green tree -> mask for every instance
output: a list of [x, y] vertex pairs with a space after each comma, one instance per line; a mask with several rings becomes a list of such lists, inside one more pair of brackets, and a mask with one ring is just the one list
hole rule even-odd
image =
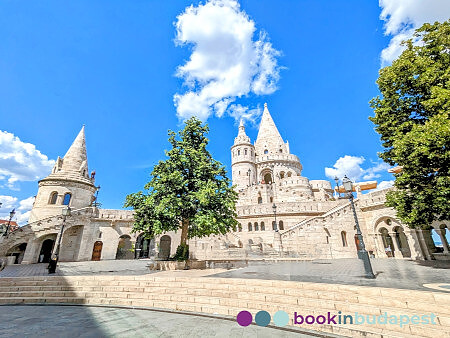
[[450, 220], [450, 115], [450, 20], [442, 23], [425, 24], [415, 32], [414, 38], [423, 42], [414, 45], [412, 39], [402, 42], [407, 47], [403, 52], [391, 65], [380, 70], [380, 75], [377, 81], [381, 94], [370, 101], [376, 115], [369, 118], [376, 126], [375, 130], [381, 135], [382, 146], [386, 149], [379, 154], [382, 159], [392, 165], [402, 166], [402, 171], [396, 175], [395, 189], [387, 194], [387, 205], [395, 208], [400, 219], [410, 227], [414, 228], [427, 227], [434, 220]]
[[237, 223], [235, 209], [238, 194], [232, 189], [224, 167], [221, 163], [213, 159], [207, 149], [208, 141], [206, 135], [209, 130], [208, 125], [202, 125], [201, 121], [193, 117], [186, 121], [184, 129], [177, 133], [169, 130], [169, 139], [172, 149], [166, 152], [167, 159], [158, 163], [153, 169], [150, 181], [144, 186], [145, 192], [141, 191], [127, 196], [125, 206], [133, 208], [135, 221], [133, 231], [142, 231], [150, 235], [157, 235], [165, 232], [181, 230], [181, 243], [177, 250], [177, 255], [188, 256], [187, 239], [194, 237], [202, 237], [214, 234], [225, 234], [231, 230], [236, 230]]

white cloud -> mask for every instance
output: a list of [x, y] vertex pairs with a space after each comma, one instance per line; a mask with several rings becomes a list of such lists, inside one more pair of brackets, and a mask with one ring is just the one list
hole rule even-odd
[[15, 214], [12, 220], [16, 222], [20, 225], [25, 225], [28, 221], [35, 197], [32, 196], [25, 199], [19, 201], [17, 197], [10, 196], [4, 195], [0, 195], [0, 203], [2, 203], [0, 210], [0, 219], [9, 220], [10, 212], [15, 208]]
[[372, 166], [366, 169], [362, 169], [362, 165], [365, 161], [365, 157], [359, 157], [347, 155], [338, 159], [332, 168], [325, 168], [325, 175], [333, 180], [336, 176], [341, 180], [345, 175], [348, 177], [354, 182], [373, 180], [377, 178], [381, 177], [381, 172], [386, 172], [390, 166], [383, 162], [372, 163]]
[[436, 21], [442, 22], [448, 19], [450, 15], [450, 0], [429, 0], [425, 1], [415, 0], [380, 0], [379, 5], [382, 9], [380, 16], [381, 20], [385, 21], [385, 35], [393, 36], [388, 46], [381, 52], [381, 57], [382, 67], [389, 64], [400, 55], [404, 47], [400, 45], [401, 41], [412, 38], [415, 29], [419, 28], [423, 23], [433, 23]]
[[[254, 36], [256, 32], [255, 24], [241, 8], [237, 0], [211, 0], [202, 5], [187, 7], [183, 13], [178, 16], [175, 23], [176, 31], [175, 44], [183, 46], [188, 45], [192, 46], [192, 52], [189, 59], [185, 64], [178, 67], [176, 75], [184, 80], [188, 90], [182, 94], [178, 93], [174, 95], [174, 101], [179, 119], [196, 116], [204, 121], [213, 113], [220, 117], [227, 111], [235, 117], [240, 115], [233, 112], [237, 106], [229, 111], [229, 105], [238, 98], [252, 94], [259, 95], [267, 95], [276, 91], [280, 68], [277, 63], [277, 58], [281, 53], [272, 47], [265, 32], [259, 32], [255, 41]], [[258, 113], [252, 109], [246, 108], [246, 114]]]
[[32, 144], [23, 142], [16, 136], [5, 131], [0, 131], [0, 181], [5, 180], [7, 186], [11, 189], [13, 189], [16, 182], [21, 181], [35, 181], [49, 174], [54, 164], [55, 160], [49, 160], [47, 156], [43, 154]]
[[388, 188], [393, 186], [394, 184], [394, 180], [390, 180], [388, 181], [382, 181], [379, 183], [378, 184], [376, 189], [374, 190], [380, 190]]

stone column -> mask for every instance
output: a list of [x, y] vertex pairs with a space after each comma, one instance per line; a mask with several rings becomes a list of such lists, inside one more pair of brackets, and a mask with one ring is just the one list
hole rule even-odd
[[380, 249], [380, 242], [379, 244], [380, 238], [382, 242], [382, 235], [380, 234], [375, 234], [377, 233], [373, 234], [376, 248], [377, 250], [377, 252], [380, 258], [383, 257], [383, 258], [387, 258], [387, 255], [384, 249], [384, 243], [382, 243], [382, 249]]
[[399, 247], [397, 240], [397, 233], [395, 232], [391, 232], [393, 233], [389, 233], [389, 234], [391, 237], [394, 248], [394, 258], [399, 259], [399, 258], [403, 258], [403, 255]]
[[432, 260], [432, 257], [426, 241], [423, 234], [424, 230], [420, 229], [417, 229], [418, 236], [419, 242], [423, 252], [423, 254], [426, 260]]
[[416, 260], [423, 260], [424, 258], [421, 252], [421, 250], [419, 240], [415, 229], [412, 229], [408, 228], [405, 230], [404, 228], [404, 232], [407, 239], [411, 254], [411, 259]]
[[446, 239], [445, 234], [446, 229], [444, 227], [443, 229], [439, 229], [439, 231], [437, 231], [440, 237], [442, 245], [443, 245], [443, 250], [444, 254], [449, 254], [449, 250], [448, 243]]
[[37, 263], [36, 257], [39, 253], [36, 252], [39, 250], [39, 241], [35, 239], [30, 239], [27, 244], [22, 262], [21, 264], [28, 264]]

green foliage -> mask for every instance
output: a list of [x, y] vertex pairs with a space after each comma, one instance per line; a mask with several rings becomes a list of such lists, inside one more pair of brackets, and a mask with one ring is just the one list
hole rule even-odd
[[[128, 195], [124, 206], [133, 208], [135, 221], [133, 231], [144, 231], [155, 236], [164, 232], [180, 230], [182, 221], [185, 226], [186, 235], [185, 239], [195, 237], [202, 237], [214, 234], [223, 234], [236, 229], [237, 221], [236, 222], [235, 204], [237, 200], [237, 193], [232, 189], [224, 167], [221, 163], [213, 159], [207, 148], [208, 140], [206, 136], [209, 130], [208, 125], [203, 125], [197, 118], [191, 118], [185, 122], [185, 128], [177, 133], [169, 130], [169, 139], [172, 149], [166, 152], [167, 159], [158, 163], [153, 169], [150, 180], [145, 186], [145, 191]], [[185, 243], [182, 231], [182, 243]]]
[[382, 144], [385, 149], [379, 156], [391, 165], [399, 165], [403, 167], [402, 172], [396, 175], [395, 185], [396, 189], [387, 195], [387, 205], [395, 208], [400, 219], [412, 228], [427, 227], [434, 219], [445, 220], [450, 219], [450, 209], [448, 201], [450, 200], [450, 115], [450, 20], [443, 23], [426, 24], [416, 31], [415, 38], [422, 40], [424, 44], [414, 45], [412, 40], [405, 41], [406, 49], [390, 66], [383, 68], [377, 81], [381, 94], [370, 102], [376, 116], [369, 118], [376, 126], [375, 130], [381, 135]]
[[177, 248], [176, 252], [172, 259], [178, 261], [184, 261], [188, 259], [189, 259], [189, 246], [186, 244], [180, 244]]

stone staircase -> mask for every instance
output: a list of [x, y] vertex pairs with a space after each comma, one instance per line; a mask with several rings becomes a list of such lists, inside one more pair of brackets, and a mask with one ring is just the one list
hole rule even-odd
[[[291, 326], [354, 337], [450, 337], [450, 293], [432, 292], [346, 285], [250, 279], [241, 279], [206, 277], [156, 277], [151, 274], [139, 276], [85, 276], [10, 278], [0, 278], [0, 304], [34, 304], [39, 303], [58, 304], [62, 303], [138, 307], [145, 307], [222, 315], [226, 317], [235, 317], [241, 310], [248, 310], [254, 315], [261, 310], [266, 310], [272, 315], [281, 309], [289, 314]], [[436, 324], [407, 324], [403, 326], [378, 324], [373, 325], [363, 324], [331, 324], [293, 325], [294, 312], [305, 315], [325, 315], [329, 312], [336, 315], [339, 310], [344, 314], [379, 315], [387, 312], [388, 316], [436, 314]]]

